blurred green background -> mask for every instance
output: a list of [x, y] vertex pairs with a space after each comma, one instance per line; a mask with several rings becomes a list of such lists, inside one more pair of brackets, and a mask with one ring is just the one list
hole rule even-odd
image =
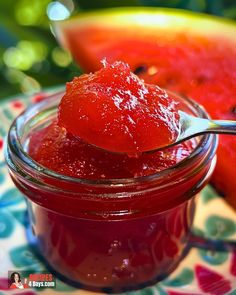
[[69, 13], [75, 14], [82, 10], [116, 6], [152, 6], [171, 7], [185, 9], [212, 14], [232, 19], [236, 19], [236, 0], [149, 0], [69, 0], [54, 1], [46, 0], [0, 0], [0, 99], [18, 93], [30, 93], [39, 91], [44, 87], [52, 86], [62, 84], [70, 80], [74, 76], [80, 74], [80, 70], [72, 61], [70, 54], [61, 49], [54, 37], [50, 29], [49, 16], [52, 18]]

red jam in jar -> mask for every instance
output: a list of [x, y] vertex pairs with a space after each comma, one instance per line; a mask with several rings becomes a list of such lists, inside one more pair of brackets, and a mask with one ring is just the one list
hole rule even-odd
[[[72, 282], [89, 289], [116, 292], [140, 288], [161, 280], [174, 270], [183, 257], [187, 245], [194, 214], [194, 198], [210, 178], [215, 164], [215, 151], [217, 143], [216, 135], [206, 135], [170, 148], [150, 154], [140, 154], [134, 158], [124, 154], [114, 153], [99, 149], [87, 142], [115, 151], [125, 150], [133, 154], [150, 148], [149, 141], [154, 140], [157, 123], [160, 127], [159, 139], [166, 142], [176, 136], [178, 116], [173, 95], [165, 94], [167, 101], [161, 103], [162, 116], [156, 116], [156, 123], [152, 125], [148, 105], [154, 108], [160, 106], [152, 97], [153, 93], [164, 95], [165, 92], [155, 86], [145, 85], [129, 72], [125, 64], [118, 63], [112, 68], [109, 64], [97, 73], [76, 78], [68, 85], [66, 94], [58, 93], [31, 107], [18, 117], [9, 130], [6, 158], [12, 179], [16, 185], [27, 197], [31, 226], [42, 254], [53, 269]], [[121, 67], [117, 75], [122, 91], [126, 91], [127, 80], [122, 84], [121, 77], [132, 77], [130, 92], [121, 103], [120, 109], [114, 111], [114, 100], [110, 104], [110, 98], [118, 92], [115, 75], [106, 75], [106, 71], [113, 71]], [[194, 102], [178, 97], [178, 107], [191, 114], [206, 118], [207, 114]], [[139, 87], [151, 94], [145, 97], [145, 103], [137, 109], [131, 110], [123, 107], [132, 96], [138, 97]], [[131, 135], [140, 134], [135, 138], [127, 137], [123, 127], [132, 113], [136, 123]], [[102, 132], [108, 123], [112, 124], [118, 120], [113, 129]], [[97, 120], [95, 125], [90, 122], [91, 117]], [[106, 96], [109, 87], [113, 87], [110, 91], [111, 96]], [[57, 118], [57, 108], [59, 104], [59, 124]], [[141, 112], [143, 116], [139, 122], [138, 117]], [[103, 115], [107, 105], [108, 114]], [[104, 116], [104, 122], [99, 122]], [[99, 93], [98, 98], [94, 93]]]

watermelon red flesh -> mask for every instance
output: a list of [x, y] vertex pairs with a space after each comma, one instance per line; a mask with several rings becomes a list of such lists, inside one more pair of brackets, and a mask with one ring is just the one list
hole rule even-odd
[[[106, 57], [108, 62], [112, 62], [116, 60], [121, 60], [129, 63], [132, 70], [147, 82], [155, 84], [195, 99], [204, 106], [214, 119], [227, 119], [236, 120], [236, 24], [225, 22], [219, 19], [209, 18], [204, 19], [202, 15], [198, 16], [184, 12], [165, 12], [154, 9], [150, 11], [137, 11], [113, 10], [110, 14], [106, 12], [95, 15], [89, 14], [71, 21], [60, 23], [58, 27], [63, 38], [63, 44], [70, 49], [75, 59], [85, 71], [93, 71], [100, 68], [100, 60]], [[221, 134], [218, 152], [218, 163], [213, 178], [213, 182], [220, 191], [224, 193], [229, 200], [236, 205], [236, 178], [234, 172], [236, 165], [236, 137]]]

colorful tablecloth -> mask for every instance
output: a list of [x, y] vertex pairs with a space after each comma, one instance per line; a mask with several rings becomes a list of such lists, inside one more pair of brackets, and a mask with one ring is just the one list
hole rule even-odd
[[[14, 186], [8, 175], [3, 155], [4, 139], [11, 123], [15, 116], [21, 112], [29, 103], [33, 103], [43, 98], [46, 93], [56, 92], [55, 88], [50, 90], [36, 95], [32, 97], [22, 96], [11, 98], [0, 102], [0, 295], [5, 294], [20, 294], [31, 295], [40, 293], [52, 295], [55, 294], [89, 294], [90, 292], [73, 288], [57, 279], [57, 284], [55, 289], [42, 289], [12, 290], [8, 289], [8, 271], [36, 270], [41, 271], [46, 270], [45, 266], [34, 253], [32, 247], [28, 244], [26, 236], [28, 228], [26, 205], [24, 198], [21, 194]], [[236, 295], [236, 251], [223, 252], [219, 252], [208, 249], [205, 250], [196, 248], [192, 248], [176, 270], [164, 281], [153, 286], [139, 291], [127, 292], [128, 295], [143, 294], [151, 295], [158, 294], [163, 295], [167, 294], [171, 295], [184, 294], [225, 294]], [[209, 238], [236, 240], [236, 212], [208, 185], [202, 192], [197, 203], [197, 212], [194, 224], [194, 228], [196, 232]]]

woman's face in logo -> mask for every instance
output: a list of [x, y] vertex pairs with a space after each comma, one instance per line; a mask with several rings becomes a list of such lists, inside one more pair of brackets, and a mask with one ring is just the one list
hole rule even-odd
[[16, 274], [14, 274], [14, 278], [16, 283], [20, 282], [19, 281], [19, 276], [16, 272]]

